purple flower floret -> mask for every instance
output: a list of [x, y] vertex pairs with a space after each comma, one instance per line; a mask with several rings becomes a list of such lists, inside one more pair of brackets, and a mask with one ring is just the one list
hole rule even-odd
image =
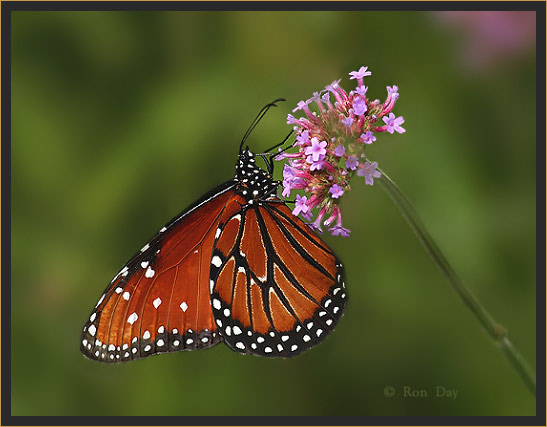
[[339, 157], [343, 157], [345, 153], [345, 146], [343, 145], [338, 145], [334, 150], [333, 152], [335, 156]]
[[305, 130], [298, 135], [297, 135], [295, 144], [298, 145], [302, 146], [307, 144], [310, 142], [309, 133], [307, 130]]
[[342, 196], [344, 192], [344, 190], [338, 184], [334, 184], [330, 189], [329, 191], [331, 194], [332, 198], [338, 198]]
[[397, 117], [392, 113], [390, 113], [388, 117], [383, 117], [383, 122], [387, 124], [386, 129], [391, 135], [395, 131], [402, 134], [407, 130], [403, 129], [400, 125], [405, 122], [403, 116]]
[[373, 185], [373, 178], [379, 178], [381, 175], [380, 171], [376, 170], [377, 166], [378, 166], [377, 162], [373, 162], [371, 163], [367, 161], [357, 172], [357, 175], [365, 177], [365, 183], [368, 185]]
[[307, 162], [311, 164], [310, 167], [310, 171], [318, 170], [322, 169], [323, 161], [324, 156], [319, 158], [317, 161], [312, 160], [312, 156], [308, 156], [307, 161]]
[[366, 144], [370, 144], [375, 141], [376, 141], [376, 137], [374, 135], [371, 131], [367, 131], [367, 132], [361, 135], [360, 140]]
[[333, 236], [337, 236], [340, 235], [343, 237], [349, 237], [349, 236], [351, 232], [349, 229], [345, 228], [340, 225], [336, 225], [335, 227], [329, 228], [329, 230]]
[[307, 147], [305, 150], [305, 154], [312, 157], [313, 161], [316, 162], [320, 160], [320, 156], [324, 156], [325, 155], [327, 151], [325, 147], [327, 146], [327, 142], [326, 141], [322, 141], [320, 142], [317, 137], [313, 137], [311, 141], [311, 147]]
[[362, 97], [365, 97], [366, 93], [367, 93], [368, 87], [364, 86], [360, 86], [356, 88], [355, 91], [356, 94]]
[[350, 80], [357, 80], [357, 87], [348, 93], [340, 85], [340, 80], [336, 80], [319, 92], [314, 92], [312, 97], [305, 101], [300, 101], [293, 112], [300, 111], [303, 117], [296, 118], [289, 114], [286, 122], [292, 126], [296, 134], [294, 146], [297, 152], [289, 153], [284, 151], [276, 156], [275, 160], [289, 160], [283, 172], [283, 196], [288, 197], [292, 190], [302, 190], [307, 196], [297, 195], [293, 212], [306, 220], [310, 227], [321, 232], [322, 225], [327, 226], [332, 235], [346, 237], [350, 235], [350, 230], [342, 226], [342, 216], [340, 206], [341, 197], [349, 191], [351, 178], [356, 175], [365, 178], [366, 185], [373, 185], [374, 180], [381, 177], [377, 162], [371, 162], [365, 154], [366, 148], [376, 140], [379, 133], [404, 133], [404, 118], [396, 116], [392, 111], [399, 97], [398, 86], [387, 86], [387, 96], [384, 102], [367, 97], [368, 87], [363, 84], [363, 79], [373, 74], [366, 67], [360, 67], [358, 71], [350, 72]]
[[341, 121], [348, 129], [351, 128], [352, 125], [354, 120], [352, 117], [348, 117], [346, 118], [341, 120]]
[[359, 116], [363, 116], [366, 112], [367, 110], [367, 106], [365, 100], [361, 98], [357, 98], [354, 102], [353, 107], [354, 105], [354, 111], [355, 115]]
[[357, 79], [360, 87], [363, 85], [363, 77], [369, 76], [373, 74], [369, 71], [367, 71], [369, 67], [366, 67], [362, 66], [358, 71], [354, 71], [349, 73], [350, 77], [350, 81], [352, 79]]
[[349, 156], [347, 160], [345, 162], [346, 168], [352, 170], [356, 170], [359, 164], [358, 159], [356, 156]]
[[306, 203], [307, 201], [307, 197], [298, 195], [296, 197], [295, 206], [292, 212], [296, 216], [302, 213], [304, 214], [308, 212], [309, 208]]

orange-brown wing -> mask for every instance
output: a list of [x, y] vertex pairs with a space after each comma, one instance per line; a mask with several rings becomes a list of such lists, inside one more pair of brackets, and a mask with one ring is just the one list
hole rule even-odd
[[115, 277], [102, 295], [83, 329], [80, 344], [81, 351], [89, 358], [104, 362], [120, 362], [133, 360], [160, 353], [184, 350], [193, 350], [211, 347], [222, 340], [216, 328], [210, 304], [209, 285], [209, 268], [215, 233], [221, 216], [230, 200], [235, 197], [234, 182], [230, 181], [215, 189], [171, 221], [125, 265]]
[[279, 201], [270, 201], [247, 206], [235, 214], [223, 214], [219, 226], [220, 231], [214, 243], [211, 265], [211, 302], [216, 323], [225, 342], [235, 351], [269, 357], [292, 357], [318, 344], [334, 329], [343, 313], [348, 299], [344, 281], [344, 270], [341, 262], [322, 240], [283, 203]]

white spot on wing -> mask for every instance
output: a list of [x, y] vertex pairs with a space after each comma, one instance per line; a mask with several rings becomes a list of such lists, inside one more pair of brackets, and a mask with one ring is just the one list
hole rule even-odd
[[143, 335], [143, 339], [149, 339], [151, 335], [149, 331], [147, 330], [146, 330]]
[[93, 336], [94, 336], [96, 332], [96, 328], [94, 324], [90, 325], [88, 330], [90, 335]]
[[153, 301], [153, 305], [155, 309], [156, 309], [160, 306], [162, 302], [161, 298], [157, 297], [159, 298], [157, 298]]
[[144, 252], [145, 251], [150, 247], [149, 244], [146, 244], [140, 251], [140, 252]]
[[222, 262], [220, 258], [216, 255], [214, 256], [213, 257], [211, 263], [217, 268], [221, 266]]
[[188, 308], [188, 304], [184, 301], [180, 304], [180, 308], [184, 311], [182, 312], [186, 312], [186, 311]]
[[263, 276], [257, 276], [257, 277], [261, 282], [265, 282], [267, 278], [267, 273]]
[[148, 267], [147, 271], [146, 269], [145, 277], [150, 278], [151, 278], [155, 275], [155, 271], [150, 267]]
[[124, 300], [128, 301], [130, 297], [130, 293], [126, 291], [122, 296]]
[[141, 267], [144, 269], [148, 267], [149, 263], [149, 261], [144, 261], [142, 262], [141, 263]]
[[133, 324], [137, 321], [138, 317], [137, 313], [135, 312], [134, 312], [128, 317], [127, 322], [131, 324], [131, 325]]

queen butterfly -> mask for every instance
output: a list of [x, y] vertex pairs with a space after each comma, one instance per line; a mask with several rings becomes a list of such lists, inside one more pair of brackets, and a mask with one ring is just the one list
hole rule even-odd
[[269, 357], [292, 357], [320, 343], [335, 327], [345, 308], [347, 300], [342, 263], [323, 241], [276, 196], [280, 182], [273, 180], [273, 160], [262, 154], [267, 171], [255, 164], [256, 156], [242, 144], [274, 101], [262, 109], [245, 135], [240, 146], [235, 178], [216, 187], [169, 222], [138, 252], [123, 267], [112, 280], [98, 301], [83, 329], [79, 349], [90, 359], [111, 363], [129, 361], [161, 353], [209, 348], [223, 340], [235, 352]]

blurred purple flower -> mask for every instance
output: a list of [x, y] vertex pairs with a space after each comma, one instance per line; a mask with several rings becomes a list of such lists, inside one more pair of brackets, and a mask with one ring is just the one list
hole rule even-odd
[[468, 69], [488, 69], [504, 61], [517, 60], [527, 53], [531, 52], [535, 49], [536, 35], [536, 13], [532, 11], [439, 11], [431, 13], [435, 20], [439, 22], [443, 29], [452, 28], [460, 37], [460, 51], [461, 65]]

